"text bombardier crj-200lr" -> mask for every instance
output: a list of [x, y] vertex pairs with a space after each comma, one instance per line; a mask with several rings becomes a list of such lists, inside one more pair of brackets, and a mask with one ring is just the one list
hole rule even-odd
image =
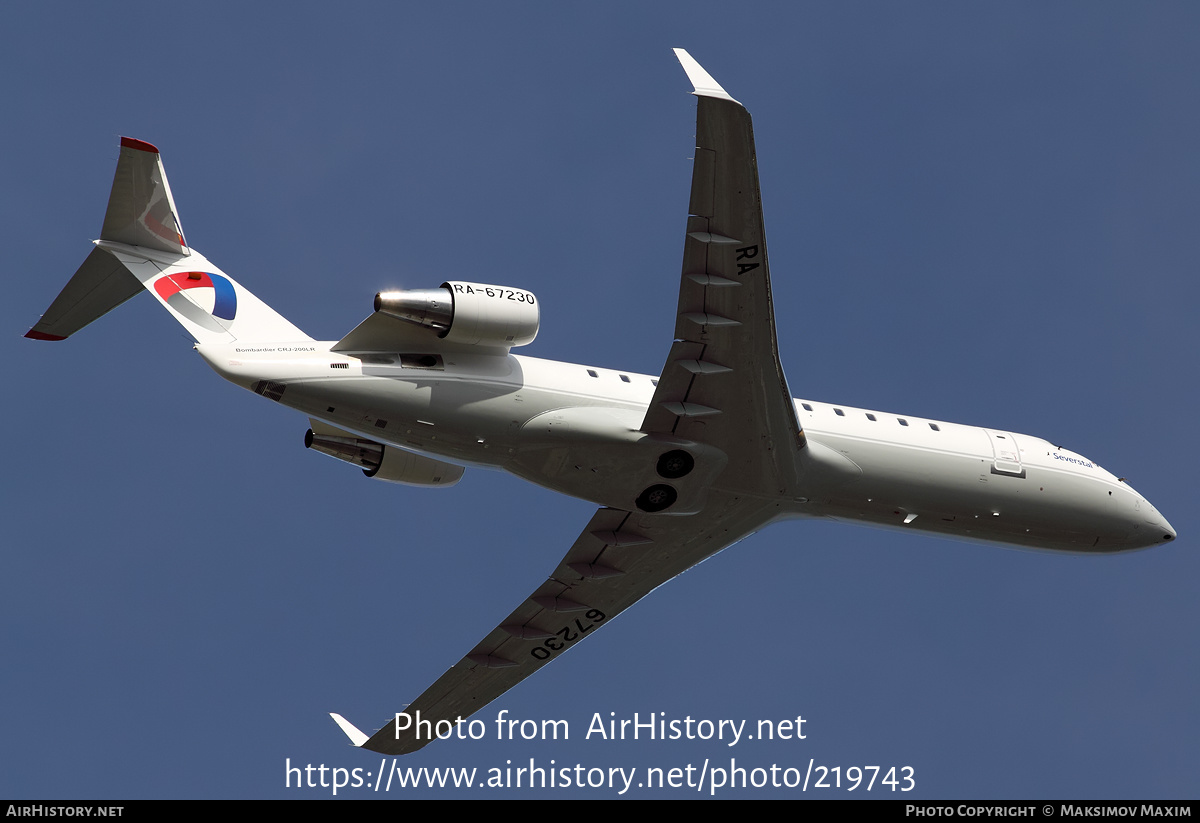
[[305, 445], [362, 468], [368, 477], [421, 486], [453, 486], [469, 464], [493, 467], [600, 506], [548, 578], [398, 717], [369, 738], [341, 716], [333, 716], [355, 745], [390, 754], [410, 753], [493, 700], [579, 642], [665, 581], [770, 523], [788, 518], [823, 517], [1048, 550], [1101, 553], [1133, 550], [1175, 539], [1174, 529], [1146, 498], [1092, 461], [1037, 437], [791, 398], [779, 358], [750, 115], [688, 53], [676, 51], [698, 98], [695, 157], [673, 342], [659, 378], [512, 355], [510, 349], [530, 343], [539, 329], [539, 304], [527, 290], [468, 282], [447, 282], [434, 289], [379, 293], [373, 314], [337, 342], [314, 341], [187, 245], [157, 148], [124, 137], [101, 240], [27, 337], [62, 340], [145, 288], [196, 338], [196, 350], [222, 377], [311, 418]]

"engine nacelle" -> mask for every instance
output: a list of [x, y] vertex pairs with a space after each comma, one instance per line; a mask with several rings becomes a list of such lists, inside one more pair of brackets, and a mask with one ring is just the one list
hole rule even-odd
[[333, 435], [325, 432], [318, 433], [309, 428], [305, 436], [305, 446], [320, 452], [360, 467], [367, 477], [386, 481], [419, 486], [451, 486], [459, 482], [464, 473], [463, 467], [447, 463], [358, 437]]
[[463, 467], [405, 451], [391, 446], [382, 446], [382, 460], [375, 469], [364, 469], [364, 475], [379, 480], [410, 485], [447, 487], [457, 484], [461, 479], [465, 471]]
[[540, 310], [532, 292], [514, 288], [450, 280], [437, 289], [384, 292], [376, 294], [374, 306], [376, 311], [431, 329], [447, 341], [471, 345], [513, 347], [526, 345], [536, 339], [540, 322]]

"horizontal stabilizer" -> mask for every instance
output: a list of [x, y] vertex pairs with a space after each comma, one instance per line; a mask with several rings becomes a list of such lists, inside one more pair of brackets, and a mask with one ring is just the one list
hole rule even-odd
[[108, 251], [95, 247], [39, 321], [25, 336], [36, 340], [63, 340], [142, 291], [142, 283]]

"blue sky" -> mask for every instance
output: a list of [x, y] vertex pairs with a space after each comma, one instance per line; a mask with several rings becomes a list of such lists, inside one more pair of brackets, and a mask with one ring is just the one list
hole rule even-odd
[[[303, 448], [304, 417], [220, 381], [190, 349], [190, 339], [148, 298], [138, 298], [62, 344], [20, 338], [87, 254], [99, 229], [122, 134], [160, 147], [189, 242], [310, 334], [336, 340], [368, 314], [375, 291], [465, 279], [521, 286], [538, 294], [544, 319], [530, 355], [657, 374], [670, 344], [691, 165], [695, 98], [669, 48], [683, 45], [754, 115], [783, 364], [797, 396], [1039, 435], [1089, 456], [1145, 493], [1181, 533], [1174, 545], [1119, 557], [1062, 557], [826, 523], [776, 524], [674, 580], [478, 716], [568, 720], [572, 740], [441, 742], [401, 761], [411, 767], [564, 767], [809, 766], [912, 766], [918, 797], [1196, 798], [1200, 767], [1197, 518], [1194, 479], [1198, 283], [1200, 11], [1187, 3], [833, 4], [382, 4], [203, 5], [40, 3], [0, 8], [6, 110], [0, 124], [9, 296], [0, 306], [11, 365], [4, 531], [0, 691], [8, 708], [0, 750], [0, 797], [325, 797], [330, 791], [285, 788], [285, 763], [378, 770], [380, 758], [350, 749], [325, 712], [338, 710], [365, 729], [385, 721], [464, 654], [550, 572], [594, 508], [497, 473], [473, 469], [449, 491], [380, 484]], [[745, 720], [806, 718], [804, 741], [585, 741], [592, 715]], [[389, 796], [610, 797], [613, 790], [472, 790], [390, 792]], [[632, 790], [636, 796], [695, 797], [695, 790]], [[807, 796], [860, 796], [831, 788]]]

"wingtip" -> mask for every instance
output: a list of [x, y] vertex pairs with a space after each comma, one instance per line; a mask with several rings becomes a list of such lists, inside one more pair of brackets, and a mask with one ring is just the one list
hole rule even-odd
[[25, 338], [46, 341], [58, 341], [65, 340], [67, 337], [41, 332], [35, 329], [30, 329], [24, 336]]
[[350, 740], [353, 746], [360, 747], [370, 738], [338, 713], [330, 713], [331, 718], [333, 719]]
[[673, 50], [694, 88], [693, 94], [727, 100], [741, 105], [739, 101], [731, 97], [717, 81], [683, 48], [674, 48]]

